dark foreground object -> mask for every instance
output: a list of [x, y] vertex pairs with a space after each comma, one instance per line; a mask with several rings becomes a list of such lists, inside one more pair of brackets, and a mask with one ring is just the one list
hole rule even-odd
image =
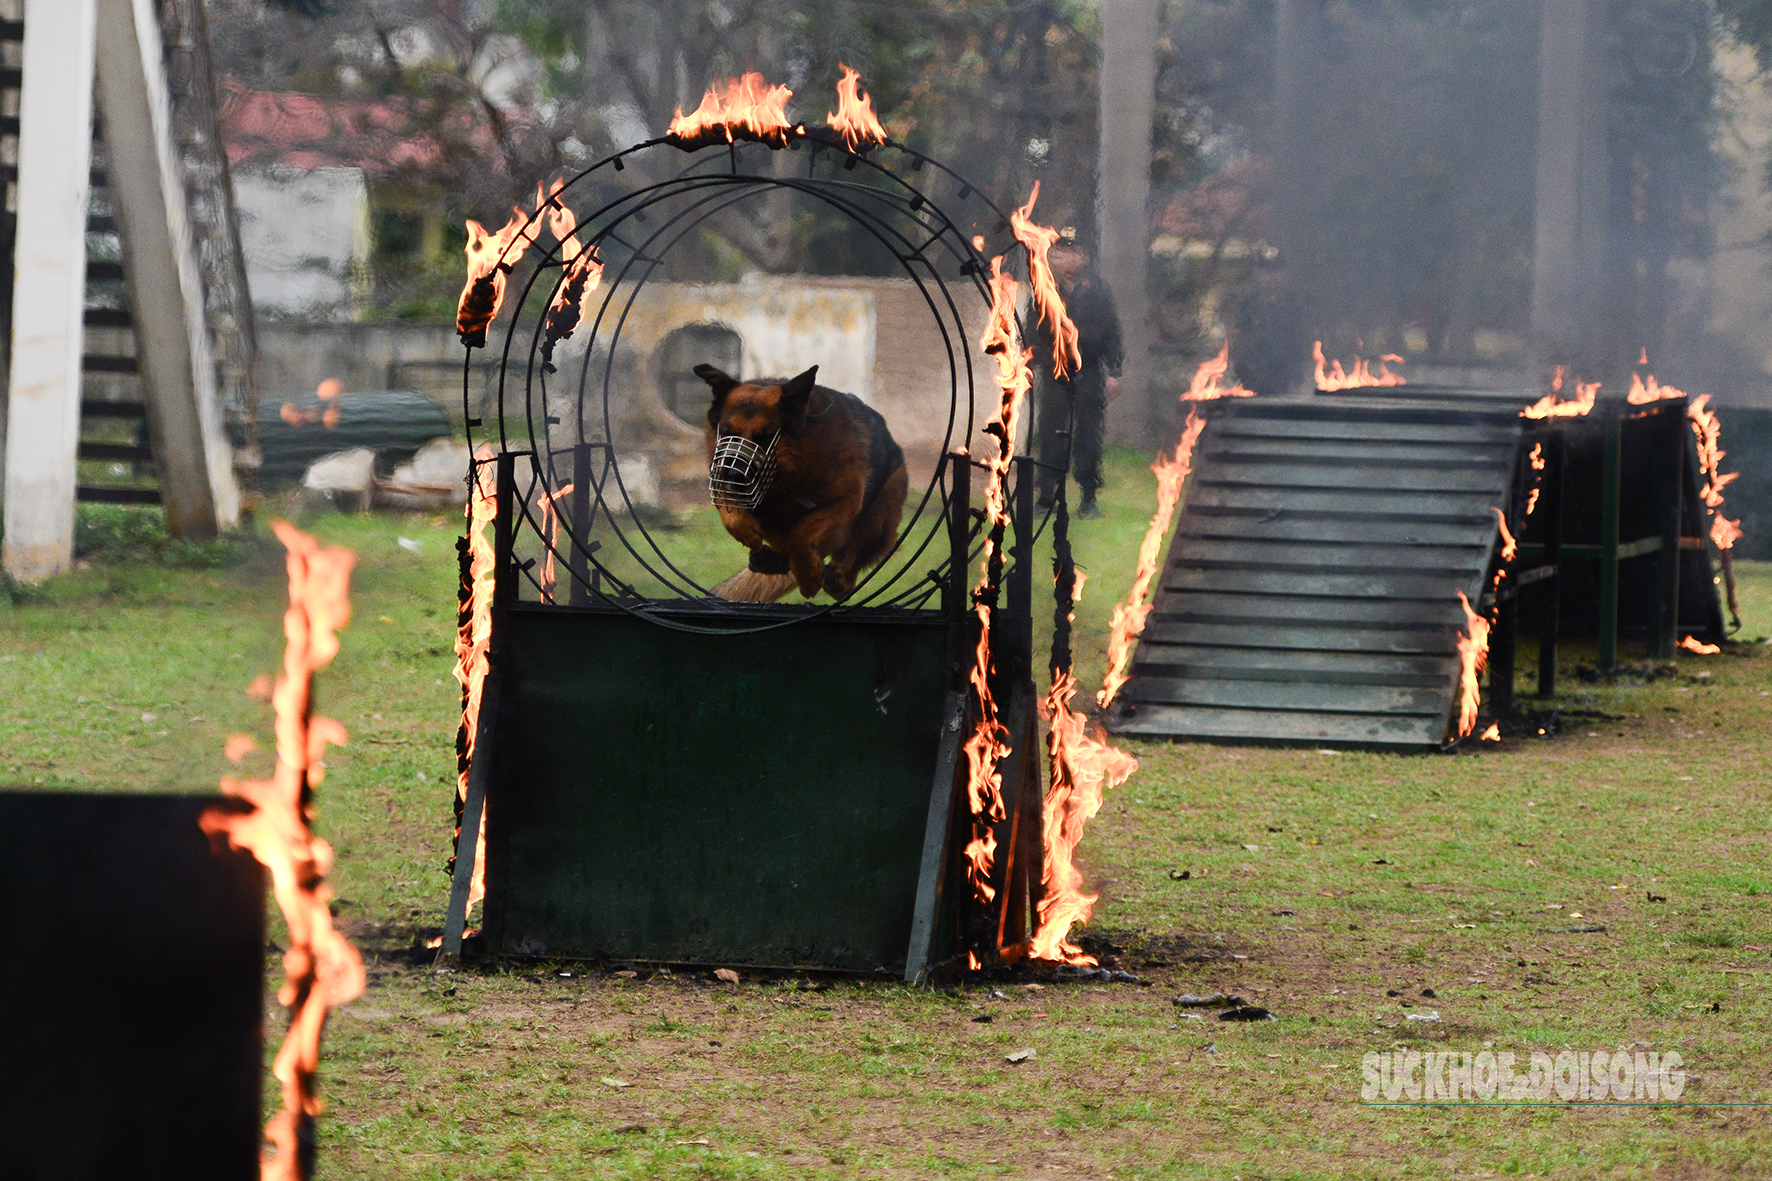
[[8, 856], [0, 861], [0, 897], [6, 901], [6, 950], [0, 956], [0, 1054], [0, 1176], [10, 1181], [48, 1181], [251, 1178], [258, 1176], [265, 881], [257, 861], [240, 852], [215, 853], [197, 823], [202, 810], [222, 801], [209, 797], [0, 792], [0, 830], [10, 834]]

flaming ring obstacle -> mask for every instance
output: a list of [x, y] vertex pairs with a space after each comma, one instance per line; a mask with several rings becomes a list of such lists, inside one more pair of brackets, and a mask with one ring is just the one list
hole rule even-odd
[[[537, 212], [500, 230], [463, 296], [464, 403], [468, 402], [473, 353], [507, 292], [517, 308], [497, 342], [496, 382], [482, 418], [467, 406], [475, 455], [463, 565], [463, 774], [445, 951], [459, 954], [470, 901], [485, 891], [484, 949], [509, 955], [831, 969], [923, 978], [968, 962], [971, 949], [1012, 945], [1027, 933], [1041, 890], [1041, 808], [1032, 671], [1033, 460], [1015, 457], [1007, 573], [992, 587], [991, 695], [1004, 704], [1003, 816], [985, 821], [998, 847], [989, 904], [967, 879], [961, 847], [975, 822], [966, 800], [961, 742], [975, 721], [966, 676], [981, 634], [968, 577], [988, 533], [971, 508], [975, 347], [960, 311], [967, 287], [990, 308], [989, 258], [1015, 249], [1009, 218], [956, 172], [910, 149], [801, 126], [652, 140], [608, 157], [540, 197]], [[709, 218], [771, 191], [839, 211], [900, 261], [939, 327], [951, 381], [942, 462], [907, 510], [896, 547], [840, 604], [750, 604], [717, 600], [638, 510], [616, 439], [623, 335], [643, 283]], [[689, 157], [672, 175], [618, 188], [627, 168], [655, 176], [659, 155]], [[544, 220], [556, 243], [537, 250]]]

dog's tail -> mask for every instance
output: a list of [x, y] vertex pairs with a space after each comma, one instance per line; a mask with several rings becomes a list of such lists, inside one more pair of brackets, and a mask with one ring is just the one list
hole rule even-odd
[[795, 578], [790, 574], [760, 573], [746, 568], [712, 589], [715, 596], [728, 601], [769, 603], [779, 600], [795, 585]]

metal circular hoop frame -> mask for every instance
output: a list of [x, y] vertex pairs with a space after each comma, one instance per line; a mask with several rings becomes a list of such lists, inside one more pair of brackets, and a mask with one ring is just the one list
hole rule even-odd
[[[498, 363], [495, 407], [486, 407], [492, 428], [481, 441], [529, 458], [529, 491], [514, 499], [513, 532], [528, 532], [569, 570], [578, 562], [602, 575], [583, 588], [595, 601], [673, 629], [710, 633], [755, 632], [869, 608], [919, 609], [940, 591], [951, 559], [942, 545], [935, 548], [940, 559], [924, 578], [906, 580], [890, 598], [883, 592], [912, 572], [944, 530], [951, 486], [942, 462], [905, 517], [893, 547], [842, 602], [806, 606], [750, 604], [722, 601], [676, 565], [636, 511], [613, 445], [610, 399], [621, 335], [641, 289], [675, 245], [718, 213], [762, 193], [785, 189], [833, 207], [896, 256], [922, 296], [942, 334], [950, 377], [950, 400], [942, 453], [964, 450], [975, 429], [973, 363], [977, 353], [949, 284], [966, 280], [989, 309], [988, 258], [1018, 249], [1007, 215], [970, 182], [933, 158], [890, 142], [870, 150], [853, 152], [823, 129], [794, 129], [785, 148], [807, 157], [801, 175], [746, 170], [746, 161], [774, 161], [783, 148], [745, 140], [687, 150], [668, 138], [656, 138], [605, 157], [572, 177], [528, 220], [526, 234], [548, 209], [610, 177], [643, 152], [687, 153], [690, 163], [669, 178], [610, 196], [576, 219], [579, 246], [607, 255], [611, 243], [627, 251], [626, 259], [606, 270], [595, 315], [574, 328], [579, 362], [574, 421], [578, 442], [604, 446], [606, 467], [588, 522], [563, 522], [553, 542], [532, 508], [534, 491], [562, 488], [573, 474], [560, 471], [550, 437], [549, 376], [556, 373], [546, 335], [547, 310], [566, 279], [559, 242], [539, 254], [523, 281], [506, 290], [515, 310], [507, 319]], [[602, 510], [621, 547], [676, 597], [641, 598], [597, 558], [597, 545], [588, 544], [588, 523]], [[927, 168], [939, 183], [953, 182], [956, 200], [976, 202], [984, 215], [966, 230], [909, 179]], [[471, 450], [476, 446], [471, 395], [472, 348], [464, 349], [463, 395]], [[528, 440], [512, 439], [506, 421], [516, 418], [514, 370], [522, 365], [521, 414]], [[602, 414], [587, 414], [586, 399], [600, 358]], [[649, 211], [667, 202], [683, 205], [643, 234]], [[897, 172], [874, 157], [877, 152], [893, 152], [905, 165]], [[523, 567], [522, 576], [536, 592], [547, 593], [532, 569]], [[534, 315], [531, 302], [539, 287], [548, 296]], [[601, 427], [601, 440], [586, 438], [593, 427]], [[535, 322], [525, 333], [526, 309]]]

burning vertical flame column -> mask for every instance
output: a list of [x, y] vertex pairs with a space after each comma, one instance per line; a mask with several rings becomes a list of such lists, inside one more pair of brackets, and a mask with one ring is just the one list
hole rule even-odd
[[1742, 534], [1738, 521], [1726, 520], [1721, 511], [1725, 503], [1722, 489], [1737, 478], [1739, 473], [1720, 473], [1720, 463], [1727, 453], [1720, 448], [1720, 423], [1714, 411], [1709, 409], [1710, 394], [1693, 398], [1688, 412], [1696, 438], [1700, 471], [1707, 478], [1699, 495], [1713, 515], [1710, 538], [1719, 550], [1728, 551]]
[[986, 473], [982, 573], [972, 597], [981, 628], [969, 679], [979, 706], [978, 724], [963, 746], [968, 765], [968, 804], [973, 820], [973, 833], [966, 848], [969, 879], [979, 900], [989, 903], [996, 894], [989, 881], [995, 857], [995, 838], [992, 825], [1006, 816], [1001, 793], [1000, 761], [1011, 751], [988, 680], [991, 663], [991, 615], [1002, 566], [1002, 541], [1009, 519], [1005, 481], [1013, 456], [1022, 407], [1032, 382], [1028, 363], [1032, 352], [1020, 346], [1014, 321], [1018, 283], [1003, 270], [1003, 256], [991, 259], [989, 283], [993, 305], [980, 348], [996, 362], [999, 403], [984, 431], [996, 440], [995, 454], [986, 464]]
[[[1055, 670], [1050, 691], [1042, 702], [1042, 715], [1047, 719], [1051, 780], [1043, 806], [1043, 893], [1038, 907], [1039, 919], [1029, 953], [1032, 959], [1092, 966], [1097, 961], [1067, 940], [1071, 927], [1090, 918], [1099, 895], [1083, 893], [1084, 879], [1073, 858], [1088, 821], [1098, 813], [1106, 791], [1123, 784], [1139, 767], [1134, 757], [1108, 743], [1099, 725], [1089, 726], [1085, 717], [1071, 707], [1077, 684], [1070, 669]], [[1072, 604], [1079, 597], [1084, 576], [1078, 570], [1071, 592]]]
[[838, 98], [838, 111], [826, 114], [827, 126], [839, 133], [848, 150], [854, 154], [875, 145], [884, 144], [889, 137], [874, 112], [871, 97], [859, 91], [859, 74], [845, 64], [839, 63], [842, 76], [837, 84]]
[[1167, 535], [1184, 481], [1191, 470], [1191, 455], [1206, 421], [1197, 415], [1198, 402], [1227, 397], [1250, 397], [1255, 393], [1239, 385], [1224, 390], [1220, 384], [1229, 367], [1227, 342], [1216, 357], [1202, 362], [1182, 400], [1189, 403], [1189, 413], [1172, 457], [1159, 455], [1151, 467], [1158, 480], [1157, 506], [1141, 544], [1133, 583], [1124, 601], [1116, 604], [1111, 615], [1106, 674], [1096, 698], [1099, 709], [1109, 708], [1127, 679], [1134, 639], [1141, 634], [1152, 606], [1148, 601], [1161, 557], [1162, 542]]
[[1465, 593], [1459, 590], [1458, 597], [1466, 618], [1467, 632], [1457, 640], [1457, 649], [1461, 663], [1461, 686], [1457, 737], [1465, 737], [1473, 731], [1478, 717], [1480, 705], [1479, 677], [1486, 664], [1490, 621], [1473, 610]]
[[[1109, 744], [1098, 726], [1088, 729], [1085, 718], [1070, 707], [1077, 686], [1071, 669], [1054, 667], [1051, 689], [1040, 705], [1048, 724], [1050, 782], [1043, 806], [1043, 894], [1029, 956], [1040, 960], [1075, 963], [1096, 962], [1066, 939], [1073, 925], [1090, 917], [1096, 896], [1082, 893], [1083, 879], [1074, 862], [1074, 852], [1088, 821], [1099, 809], [1104, 792], [1124, 782], [1137, 768], [1137, 760]], [[1060, 379], [1081, 367], [1079, 332], [1068, 315], [1047, 258], [1058, 236], [1057, 230], [1034, 223], [1031, 216], [1040, 186], [1035, 182], [1027, 204], [1011, 213], [1011, 229], [1028, 252], [1031, 293], [1040, 322], [1048, 326], [1053, 336], [1053, 374]], [[1073, 570], [1073, 583], [1066, 589], [1072, 604], [1081, 590], [1083, 575]]]
[[[281, 1084], [283, 1107], [265, 1127], [270, 1149], [260, 1162], [265, 1181], [299, 1181], [308, 1174], [301, 1148], [324, 1105], [315, 1088], [321, 1036], [328, 1010], [361, 995], [365, 984], [364, 967], [355, 948], [332, 926], [326, 877], [334, 858], [329, 844], [311, 833], [312, 791], [324, 778], [324, 746], [346, 741], [345, 729], [333, 719], [313, 716], [312, 676], [338, 653], [337, 632], [349, 619], [348, 585], [356, 557], [349, 550], [325, 546], [283, 521], [272, 527], [286, 547], [290, 602], [284, 618], [286, 645], [283, 668], [272, 690], [277, 740], [276, 765], [270, 780], [222, 780], [223, 792], [254, 804], [251, 812], [207, 811], [200, 820], [203, 830], [249, 852], [267, 868], [290, 935], [284, 958], [286, 979], [278, 998], [291, 1012], [290, 1026], [274, 1063], [274, 1074]], [[229, 755], [241, 758], [251, 746], [237, 737], [229, 742]]]
[[[454, 675], [462, 686], [463, 711], [457, 739], [458, 767], [456, 840], [460, 837], [460, 810], [466, 798], [468, 780], [475, 747], [482, 692], [487, 671], [496, 562], [494, 544], [489, 531], [496, 515], [495, 452], [489, 444], [480, 446], [471, 470], [464, 537], [458, 544], [464, 559]], [[477, 835], [473, 875], [467, 906], [471, 907], [484, 896], [484, 824]]]
[[1048, 260], [1049, 250], [1059, 237], [1057, 229], [1038, 225], [1030, 219], [1039, 194], [1040, 182], [1034, 181], [1027, 204], [1010, 212], [1010, 222], [1014, 234], [1027, 250], [1031, 293], [1039, 322], [1051, 330], [1053, 341], [1053, 376], [1061, 379], [1079, 370], [1081, 364], [1079, 331], [1068, 315]]

